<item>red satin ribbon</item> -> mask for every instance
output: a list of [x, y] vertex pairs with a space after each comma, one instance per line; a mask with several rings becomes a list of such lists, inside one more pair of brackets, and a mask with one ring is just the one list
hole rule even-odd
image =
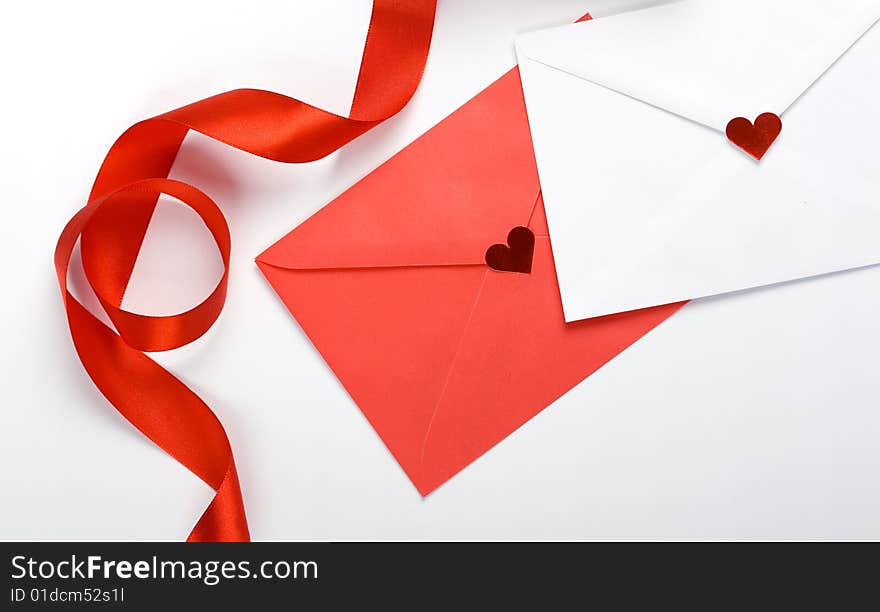
[[[227, 289], [230, 237], [224, 215], [212, 200], [193, 186], [167, 178], [187, 131], [194, 130], [229, 145], [271, 160], [299, 163], [323, 158], [402, 109], [412, 96], [420, 81], [430, 45], [436, 0], [375, 0], [350, 116], [339, 116], [277, 93], [250, 89], [229, 91], [135, 124], [116, 141], [104, 160], [87, 203], [66, 225], [56, 245], [55, 266], [74, 344], [82, 364], [100, 391], [127, 420], [216, 491], [215, 497], [189, 535], [188, 541], [249, 541], [249, 533], [232, 451], [222, 424], [197, 395], [143, 352], [168, 350], [185, 345], [203, 335], [220, 315]], [[171, 316], [146, 316], [121, 309], [121, 303], [159, 194], [171, 195], [192, 208], [202, 219], [216, 241], [224, 263], [224, 273], [216, 288], [203, 302], [189, 311]], [[85, 277], [117, 330], [106, 326], [71, 295], [67, 288], [68, 263], [78, 238]]]

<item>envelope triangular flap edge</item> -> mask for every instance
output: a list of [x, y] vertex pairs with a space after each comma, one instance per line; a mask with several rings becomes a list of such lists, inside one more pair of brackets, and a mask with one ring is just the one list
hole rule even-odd
[[330, 203], [259, 256], [260, 263], [288, 269], [319, 269], [464, 265], [484, 264], [485, 251], [492, 243], [503, 242], [512, 227], [527, 224], [540, 190], [518, 72], [514, 68], [485, 90]]
[[623, 94], [722, 132], [730, 120], [740, 115], [751, 120], [765, 111], [781, 115], [880, 18], [880, 0], [852, 0], [834, 5], [818, 0], [678, 0], [671, 3], [524, 35], [516, 40], [520, 60], [527, 58]]

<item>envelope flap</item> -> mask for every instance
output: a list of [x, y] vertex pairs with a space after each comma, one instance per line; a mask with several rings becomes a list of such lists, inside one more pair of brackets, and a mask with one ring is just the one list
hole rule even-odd
[[880, 18], [879, 0], [851, 0], [833, 4], [818, 0], [682, 0], [671, 3], [521, 36], [517, 42], [520, 59], [525, 57], [603, 86], [722, 132], [732, 118], [742, 116], [751, 119], [764, 112], [782, 113]]
[[259, 262], [290, 269], [351, 268], [483, 264], [486, 249], [493, 243], [503, 242], [511, 228], [528, 223], [539, 190], [538, 179], [518, 74], [515, 68], [333, 201], [258, 257]]

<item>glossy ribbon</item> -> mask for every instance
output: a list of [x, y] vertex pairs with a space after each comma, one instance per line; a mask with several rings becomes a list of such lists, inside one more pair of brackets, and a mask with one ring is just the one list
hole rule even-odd
[[[421, 78], [431, 40], [436, 0], [375, 0], [350, 115], [345, 118], [277, 93], [251, 89], [231, 90], [135, 124], [115, 142], [103, 162], [86, 205], [66, 225], [55, 248], [55, 266], [74, 344], [82, 364], [100, 391], [127, 420], [216, 491], [215, 497], [189, 535], [188, 541], [244, 541], [250, 538], [232, 451], [223, 427], [212, 411], [195, 393], [143, 352], [178, 348], [202, 336], [219, 316], [227, 290], [230, 236], [224, 215], [209, 197], [191, 185], [166, 178], [189, 129], [261, 157], [289, 163], [309, 162], [326, 156], [399, 111], [410, 100]], [[157, 200], [162, 193], [182, 201], [199, 215], [215, 239], [224, 264], [224, 274], [212, 293], [194, 309], [171, 316], [148, 316], [123, 310], [121, 303]], [[95, 318], [67, 289], [69, 260], [78, 239], [85, 276], [116, 331]]]

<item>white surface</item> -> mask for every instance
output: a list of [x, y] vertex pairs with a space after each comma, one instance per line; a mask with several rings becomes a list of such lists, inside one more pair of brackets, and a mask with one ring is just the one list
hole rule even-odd
[[[565, 23], [590, 6], [583, 1], [441, 0], [434, 45], [424, 81], [414, 101], [400, 116], [327, 160], [298, 168], [255, 159], [199, 138], [190, 138], [174, 174], [208, 191], [227, 213], [234, 238], [229, 301], [216, 327], [192, 347], [159, 357], [212, 405], [230, 434], [241, 476], [252, 533], [256, 539], [639, 538], [880, 538], [879, 450], [880, 268], [694, 302], [426, 499], [421, 498], [258, 272], [252, 260], [262, 249], [478, 91], [514, 63], [512, 40], [517, 32]], [[276, 89], [342, 112], [350, 102], [369, 5], [361, 0], [310, 2], [152, 2], [149, 13], [123, 3], [93, 0], [86, 3], [17, 3], [5, 14], [0, 41], [6, 79], [2, 163], [6, 219], [0, 227], [3, 274], [0, 437], [0, 539], [183, 539], [211, 497], [209, 489], [127, 425], [95, 390], [76, 359], [68, 335], [50, 258], [65, 220], [81, 205], [107, 146], [132, 121], [224, 89], [245, 85]], [[182, 209], [164, 205], [151, 231], [127, 304], [146, 311], [174, 310], [197, 301], [209, 284], [215, 256], [207, 239]]]
[[[521, 36], [516, 43], [566, 318], [570, 321], [787, 281], [880, 262], [880, 177], [874, 168], [880, 132], [880, 82], [876, 77], [880, 45], [880, 26], [861, 37], [880, 16], [880, 0], [857, 0], [826, 19], [815, 19], [825, 4], [822, 0], [778, 0], [767, 8], [765, 0], [685, 0]], [[728, 120], [740, 115], [753, 119], [765, 110], [782, 115], [783, 131], [760, 164], [730, 144], [723, 133]]]

